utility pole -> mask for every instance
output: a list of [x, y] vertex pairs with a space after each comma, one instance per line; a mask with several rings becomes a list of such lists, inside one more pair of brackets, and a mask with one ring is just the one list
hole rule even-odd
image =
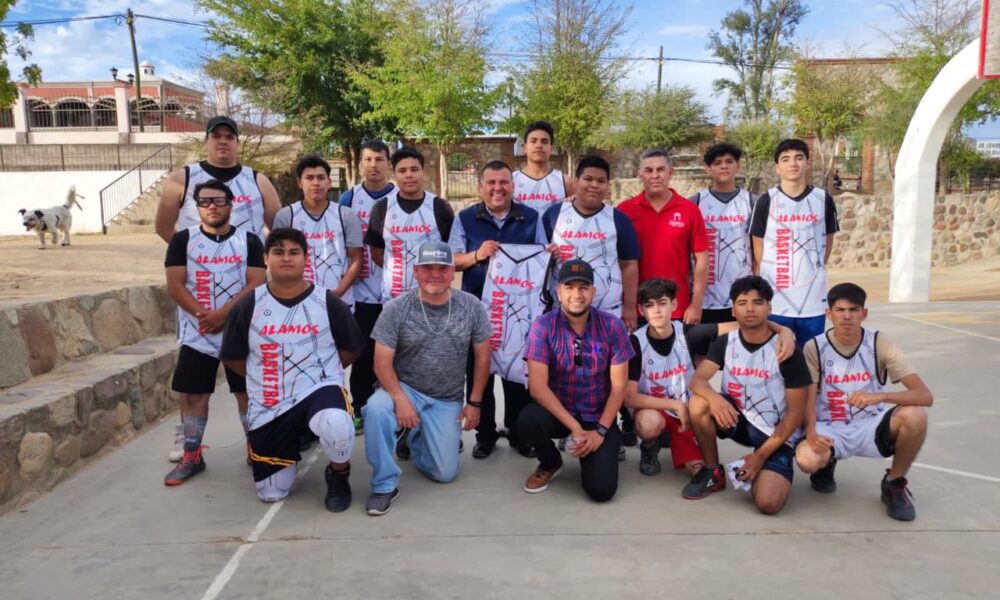
[[656, 87], [657, 98], [659, 98], [661, 90], [662, 81], [663, 59], [663, 48], [662, 44], [659, 48], [658, 68], [657, 83], [657, 89]]
[[135, 109], [140, 132], [144, 132], [142, 109], [141, 80], [136, 44], [134, 23], [135, 19], [133, 11], [129, 7], [126, 14], [126, 22], [129, 29], [135, 77]]

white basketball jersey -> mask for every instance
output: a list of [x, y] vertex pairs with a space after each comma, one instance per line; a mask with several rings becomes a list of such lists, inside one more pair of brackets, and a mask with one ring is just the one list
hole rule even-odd
[[[221, 308], [246, 286], [247, 259], [248, 249], [246, 231], [236, 228], [226, 240], [219, 242], [204, 234], [199, 226], [188, 229], [189, 237], [187, 245], [186, 288], [205, 310], [209, 311]], [[204, 354], [215, 357], [219, 357], [223, 335], [221, 331], [216, 333], [204, 333], [200, 330], [198, 319], [178, 306], [177, 313], [177, 328], [178, 344], [190, 347]]]
[[[319, 287], [329, 290], [335, 290], [339, 284], [350, 263], [347, 254], [344, 226], [340, 206], [333, 203], [328, 204], [323, 214], [318, 219], [309, 214], [299, 201], [290, 206], [292, 227], [303, 232], [310, 246], [303, 278]], [[354, 302], [352, 290], [348, 290], [341, 299], [353, 309]]]
[[406, 213], [399, 205], [397, 195], [388, 199], [387, 207], [383, 229], [383, 238], [385, 242], [382, 301], [386, 302], [416, 287], [416, 283], [413, 277], [413, 269], [419, 246], [428, 241], [441, 241], [441, 236], [435, 219], [433, 207], [433, 194], [426, 191], [421, 206], [411, 214]]
[[[772, 435], [777, 424], [787, 411], [784, 379], [780, 372], [779, 363], [776, 357], [777, 336], [772, 337], [768, 342], [753, 352], [748, 351], [740, 340], [739, 329], [728, 334], [722, 381], [722, 393], [728, 395], [749, 422], [766, 435]], [[802, 433], [800, 428], [785, 442], [792, 447]]]
[[[674, 339], [670, 354], [664, 357], [652, 347], [647, 335], [648, 325], [633, 332], [639, 342], [641, 352], [642, 368], [637, 390], [643, 394], [659, 398], [669, 398], [680, 400], [687, 404], [690, 397], [689, 385], [694, 373], [694, 365], [685, 339], [683, 324], [673, 320]], [[669, 411], [676, 417], [675, 411]]]
[[708, 190], [701, 191], [695, 198], [704, 219], [708, 246], [708, 276], [703, 308], [708, 309], [724, 309], [732, 306], [729, 294], [732, 283], [737, 279], [750, 275], [752, 271], [752, 253], [749, 230], [752, 209], [750, 192], [740, 189], [735, 197], [727, 202], [722, 202]]
[[327, 290], [316, 286], [306, 298], [294, 306], [288, 307], [275, 299], [265, 285], [255, 289], [255, 304], [248, 337], [249, 353], [247, 360], [247, 387], [249, 398], [248, 425], [251, 430], [261, 427], [287, 411], [319, 388], [332, 385], [343, 386], [343, 369], [330, 328], [327, 307]]
[[507, 380], [527, 385], [527, 365], [523, 355], [531, 323], [544, 312], [545, 306], [541, 296], [546, 284], [546, 271], [551, 255], [540, 245], [503, 244], [489, 262], [481, 300], [486, 309], [492, 329], [490, 340], [491, 354], [491, 372]]
[[546, 176], [540, 179], [535, 179], [525, 174], [519, 170], [513, 173], [514, 195], [514, 202], [530, 207], [541, 213], [554, 204], [562, 201], [566, 196], [565, 180], [562, 171], [553, 168]]
[[[382, 300], [382, 281], [383, 269], [372, 260], [370, 247], [366, 244], [363, 248], [363, 256], [361, 272], [352, 289], [355, 301], [371, 304], [380, 304]], [[367, 233], [372, 209], [376, 201], [368, 192], [361, 183], [353, 187], [352, 203], [351, 207], [362, 223], [362, 236]], [[395, 198], [398, 193], [398, 187], [394, 187], [384, 198]]]
[[772, 305], [773, 314], [790, 317], [812, 317], [824, 314], [826, 307], [826, 269], [824, 261], [826, 245], [826, 191], [814, 187], [809, 195], [799, 201], [792, 200], [776, 187], [769, 190], [770, 206], [764, 240], [760, 274], [771, 284], [774, 290]]
[[[253, 232], [264, 242], [264, 216], [263, 197], [256, 182], [253, 169], [244, 166], [233, 179], [224, 182], [235, 195], [229, 224]], [[186, 166], [188, 174], [186, 187], [178, 221], [181, 229], [195, 227], [202, 223], [193, 195], [194, 188], [199, 184], [214, 178], [201, 167], [200, 162]]]
[[617, 232], [615, 226], [613, 208], [605, 204], [598, 213], [587, 217], [581, 215], [569, 201], [561, 206], [552, 237], [552, 242], [557, 244], [560, 255], [560, 264], [574, 258], [579, 258], [589, 263], [594, 270], [596, 294], [592, 306], [620, 317], [623, 301], [622, 276], [617, 251]]
[[829, 340], [829, 332], [813, 339], [817, 345], [820, 370], [820, 381], [816, 403], [817, 421], [822, 422], [836, 422], [849, 423], [853, 421], [880, 416], [886, 409], [885, 403], [858, 409], [848, 404], [847, 399], [854, 392], [882, 393], [886, 379], [886, 373], [878, 373], [876, 353], [878, 330], [864, 329], [861, 343], [852, 355], [848, 356], [841, 355]]

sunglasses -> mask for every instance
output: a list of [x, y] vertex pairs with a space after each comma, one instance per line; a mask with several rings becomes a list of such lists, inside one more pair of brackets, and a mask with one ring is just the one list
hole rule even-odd
[[231, 200], [226, 196], [212, 196], [208, 197], [200, 197], [195, 200], [198, 207], [205, 208], [213, 204], [220, 207], [231, 204]]
[[583, 366], [583, 343], [581, 338], [574, 338], [573, 342], [574, 354], [574, 362], [575, 366], [579, 367]]

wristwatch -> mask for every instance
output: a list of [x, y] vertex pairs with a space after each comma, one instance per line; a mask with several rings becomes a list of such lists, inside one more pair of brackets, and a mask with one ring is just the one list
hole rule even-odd
[[601, 424], [599, 422], [596, 426], [595, 430], [601, 437], [605, 437], [608, 433], [608, 428], [605, 427]]

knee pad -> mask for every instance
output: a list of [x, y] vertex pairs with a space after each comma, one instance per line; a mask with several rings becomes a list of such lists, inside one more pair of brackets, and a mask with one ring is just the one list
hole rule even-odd
[[332, 408], [327, 408], [317, 412], [309, 421], [309, 427], [319, 438], [321, 446], [330, 460], [335, 463], [344, 463], [349, 461], [352, 453], [355, 437], [355, 430], [353, 420], [349, 414], [344, 410]]
[[273, 474], [264, 480], [255, 482], [259, 498], [264, 502], [276, 502], [282, 500], [288, 496], [295, 480], [296, 472], [296, 465], [293, 464]]

